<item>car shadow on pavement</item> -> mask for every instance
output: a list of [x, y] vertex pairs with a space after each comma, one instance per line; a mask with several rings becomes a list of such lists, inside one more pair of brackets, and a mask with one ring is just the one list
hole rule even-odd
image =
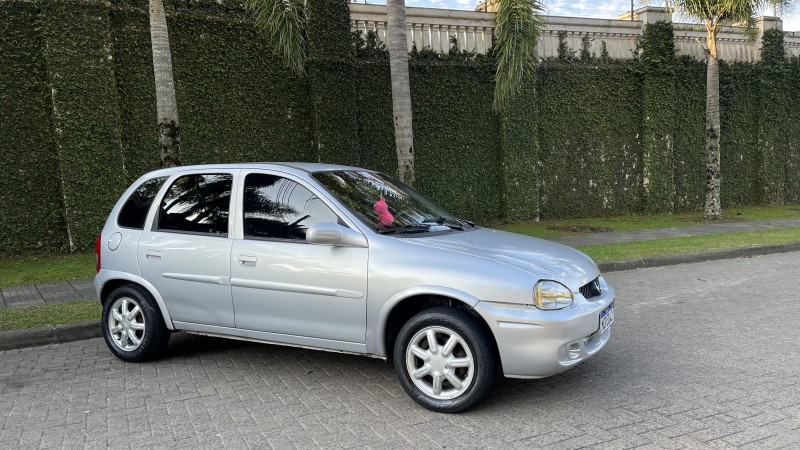
[[[355, 355], [205, 336], [186, 333], [173, 333], [168, 348], [160, 362], [183, 363], [192, 368], [204, 369], [210, 365], [237, 369], [242, 377], [253, 375], [263, 378], [267, 384], [274, 380], [290, 378], [334, 385], [342, 387], [342, 393], [363, 387], [365, 381], [374, 387], [369, 389], [391, 392], [392, 397], [405, 398], [394, 372], [392, 364], [378, 359]], [[603, 384], [607, 383], [608, 367], [600, 354], [595, 365], [593, 361], [549, 378], [528, 380], [506, 378], [499, 375], [487, 398], [467, 414], [498, 410], [512, 410], [516, 408], [545, 408], [548, 403], [580, 401], [598, 396], [603, 390]], [[322, 399], [333, 393], [320, 388], [316, 394]]]

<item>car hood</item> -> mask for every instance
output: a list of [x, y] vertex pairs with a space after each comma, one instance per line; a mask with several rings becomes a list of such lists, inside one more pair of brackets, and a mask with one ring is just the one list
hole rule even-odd
[[409, 243], [455, 252], [489, 260], [525, 271], [540, 279], [548, 279], [560, 282], [574, 292], [599, 275], [599, 268], [587, 255], [573, 248], [550, 241], [517, 234], [484, 228], [476, 230], [426, 237], [407, 239]]

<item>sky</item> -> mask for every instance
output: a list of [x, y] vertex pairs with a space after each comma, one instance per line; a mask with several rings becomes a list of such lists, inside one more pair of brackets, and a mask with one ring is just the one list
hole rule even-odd
[[[582, 17], [613, 19], [630, 10], [630, 0], [543, 0], [546, 6], [546, 14], [559, 16]], [[480, 0], [406, 0], [406, 6], [429, 7], [447, 9], [474, 10]], [[797, 11], [791, 12], [782, 18], [784, 22], [783, 31], [800, 31], [800, 7]], [[385, 0], [366, 0], [369, 4], [385, 4]], [[641, 7], [641, 1], [635, 0], [635, 8]], [[660, 4], [656, 1], [652, 1], [653, 5]], [[773, 15], [771, 10], [765, 15]], [[364, 0], [355, 0], [359, 3], [366, 1]]]

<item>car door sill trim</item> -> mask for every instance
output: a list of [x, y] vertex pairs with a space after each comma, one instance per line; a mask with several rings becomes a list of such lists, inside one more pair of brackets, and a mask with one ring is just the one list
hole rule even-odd
[[330, 351], [334, 352], [356, 354], [364, 356], [370, 356], [381, 359], [385, 358], [366, 353], [366, 344], [344, 341], [291, 335], [235, 328], [174, 321], [175, 330], [208, 336], [228, 338], [247, 341], [304, 348], [308, 349]]

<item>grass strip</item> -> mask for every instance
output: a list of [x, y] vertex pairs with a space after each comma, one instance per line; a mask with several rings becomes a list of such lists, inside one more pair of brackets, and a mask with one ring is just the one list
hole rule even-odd
[[800, 242], [800, 228], [789, 228], [787, 229], [753, 231], [727, 234], [670, 238], [629, 243], [609, 244], [577, 247], [582, 251], [588, 254], [597, 262], [670, 254], [687, 253], [721, 249]]
[[91, 320], [100, 320], [102, 309], [100, 303], [95, 299], [84, 299], [67, 302], [0, 309], [0, 332], [21, 329], [63, 324], [68, 324]]
[[[579, 231], [567, 231], [572, 227], [580, 229], [597, 228], [605, 228], [609, 231], [619, 232], [646, 229], [651, 229], [688, 226], [697, 225], [702, 217], [702, 211], [685, 213], [644, 216], [633, 215], [574, 219], [548, 220], [537, 222], [527, 221], [496, 225], [493, 228], [526, 235], [544, 238], [582, 233]], [[800, 204], [756, 207], [752, 206], [724, 208], [723, 213], [724, 219], [747, 221], [800, 218]]]
[[42, 255], [14, 258], [0, 259], [0, 288], [4, 287], [37, 284], [88, 278], [95, 276], [95, 253], [85, 253], [72, 255]]

